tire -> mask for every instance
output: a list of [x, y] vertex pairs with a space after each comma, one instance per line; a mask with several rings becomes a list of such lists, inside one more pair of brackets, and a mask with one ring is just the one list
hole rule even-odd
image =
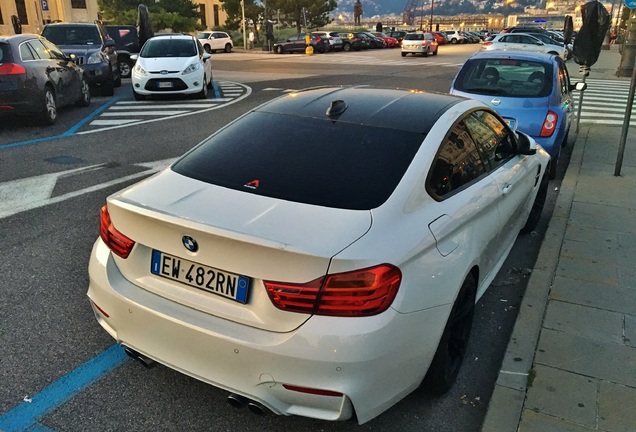
[[403, 52], [401, 54], [402, 57], [406, 57], [407, 53]]
[[[544, 174], [540, 186], [532, 206], [530, 213], [526, 222], [521, 231], [522, 234], [526, 234], [529, 233], [535, 229], [540, 219], [545, 203], [548, 192], [549, 183], [548, 179], [548, 175]], [[548, 165], [548, 170], [550, 170], [550, 165]]]
[[208, 83], [206, 85], [208, 89], [212, 89], [213, 87], [213, 76]]
[[456, 38], [452, 38], [451, 40], [451, 44], [457, 44], [457, 42], [458, 42]]
[[426, 57], [428, 57], [429, 54], [428, 47], [427, 50], [423, 52], [423, 56]]
[[122, 83], [122, 79], [120, 71], [119, 63], [118, 63], [116, 68], [117, 72], [117, 78], [113, 80], [115, 81], [113, 83], [114, 87], [121, 87]]
[[435, 56], [437, 56], [438, 52], [438, 49], [436, 49], [432, 54]]
[[52, 125], [56, 122], [57, 116], [57, 107], [55, 94], [52, 88], [47, 86], [45, 88], [44, 101], [44, 105], [39, 117], [41, 124], [46, 125]]
[[349, 52], [351, 49], [351, 44], [349, 43], [345, 43], [344, 45], [343, 43], [343, 46], [342, 50], [346, 52]]
[[133, 65], [131, 60], [128, 58], [124, 57], [120, 57], [118, 60], [120, 72], [120, 77], [123, 78], [130, 78], [131, 76], [132, 69]]
[[227, 43], [224, 48], [224, 52], [226, 53], [230, 53], [232, 49], [232, 45], [229, 43]]
[[196, 95], [197, 99], [207, 99], [208, 93], [208, 87], [205, 83], [206, 78], [204, 76], [204, 85], [202, 86], [202, 90], [198, 93]]
[[206, 53], [211, 54], [212, 54], [213, 51], [212, 50], [209, 45], [204, 45], [204, 49]]
[[101, 91], [103, 96], [113, 96], [114, 94], [114, 89], [115, 85], [114, 78], [112, 75], [112, 70], [108, 78], [102, 83], [101, 84]]
[[549, 179], [551, 180], [555, 179], [559, 160], [560, 158], [560, 154], [561, 150], [559, 148], [559, 151], [556, 156], [557, 157], [553, 157], [550, 163], [549, 175]]
[[284, 53], [284, 49], [282, 45], [281, 47], [280, 45], [276, 47], [276, 53], [278, 54], [282, 54]]
[[86, 107], [90, 105], [91, 97], [90, 92], [90, 88], [85, 78], [83, 76], [81, 79], [81, 93], [80, 97], [75, 103], [76, 106], [81, 107]]
[[427, 392], [436, 395], [441, 395], [447, 392], [455, 381], [466, 353], [466, 349], [471, 331], [475, 305], [477, 287], [473, 275], [468, 275], [461, 287], [450, 314], [445, 328], [442, 335], [436, 352], [423, 382]]
[[138, 93], [133, 90], [132, 92], [133, 92], [134, 99], [137, 101], [141, 101], [146, 100], [146, 96]]

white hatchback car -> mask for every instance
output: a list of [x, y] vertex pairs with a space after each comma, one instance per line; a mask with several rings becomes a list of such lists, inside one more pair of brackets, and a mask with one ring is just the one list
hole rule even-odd
[[180, 34], [167, 34], [153, 37], [146, 42], [138, 55], [134, 55], [130, 58], [136, 62], [131, 74], [133, 94], [136, 100], [142, 100], [151, 95], [193, 94], [203, 99], [207, 98], [208, 92], [213, 86], [213, 77], [211, 61], [211, 55], [204, 51], [197, 39], [190, 35]]
[[492, 40], [481, 43], [480, 51], [500, 50], [509, 51], [526, 51], [551, 54], [557, 55], [566, 61], [567, 57], [567, 51], [564, 46], [549, 44], [543, 42], [538, 38], [532, 35], [524, 33], [498, 33]]
[[532, 229], [539, 219], [548, 188], [549, 155], [525, 134], [513, 132], [493, 110], [474, 100], [448, 95], [361, 86], [324, 88], [291, 93], [251, 110], [207, 139], [162, 172], [109, 197], [101, 212], [101, 234], [90, 255], [88, 295], [98, 322], [133, 357], [147, 364], [156, 361], [227, 391], [231, 405], [329, 420], [355, 419], [367, 423], [421, 385], [434, 393], [443, 393], [453, 384], [466, 351], [476, 302], [494, 279], [522, 228]]
[[206, 52], [211, 53], [218, 51], [223, 51], [227, 53], [231, 53], [233, 46], [233, 42], [229, 34], [225, 32], [217, 31], [206, 31], [198, 33], [197, 38], [201, 43], [203, 47]]

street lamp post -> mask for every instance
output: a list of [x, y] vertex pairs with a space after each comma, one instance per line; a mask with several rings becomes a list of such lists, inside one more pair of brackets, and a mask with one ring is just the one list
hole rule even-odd
[[434, 31], [433, 30], [433, 18], [434, 4], [434, 0], [431, 0], [431, 10], [430, 27], [430, 32]]
[[242, 23], [243, 35], [244, 49], [247, 50], [247, 39], [246, 28], [245, 13], [245, 9], [244, 0], [241, 0], [242, 16]]

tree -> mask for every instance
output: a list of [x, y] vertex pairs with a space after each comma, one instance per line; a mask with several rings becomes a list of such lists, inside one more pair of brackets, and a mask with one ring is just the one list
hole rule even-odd
[[[191, 0], [162, 0], [159, 2], [149, 1], [147, 5], [151, 17], [152, 25], [154, 30], [170, 29], [176, 32], [190, 32], [200, 27], [198, 23], [199, 17], [199, 12], [198, 5], [194, 4]], [[114, 24], [123, 25], [135, 25], [137, 18], [137, 9], [139, 4], [139, 0], [98, 0], [99, 7], [105, 20]]]
[[269, 11], [278, 10], [282, 13], [293, 18], [296, 22], [297, 31], [300, 32], [302, 27], [311, 28], [316, 28], [324, 26], [330, 22], [329, 13], [337, 7], [336, 0], [268, 0], [267, 5]]

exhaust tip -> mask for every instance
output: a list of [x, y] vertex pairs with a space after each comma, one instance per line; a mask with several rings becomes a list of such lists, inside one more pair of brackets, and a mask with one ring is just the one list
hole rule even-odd
[[156, 366], [156, 362], [153, 360], [149, 358], [144, 356], [136, 351], [128, 347], [125, 347], [124, 352], [130, 357], [135, 360], [139, 361], [144, 367], [148, 369], [152, 368]]
[[250, 401], [247, 405], [249, 410], [253, 413], [258, 415], [263, 416], [266, 414], [266, 410], [264, 406], [259, 403], [252, 401]]
[[233, 393], [228, 396], [227, 401], [229, 404], [235, 408], [240, 408], [244, 407], [247, 403], [247, 399], [242, 396]]

